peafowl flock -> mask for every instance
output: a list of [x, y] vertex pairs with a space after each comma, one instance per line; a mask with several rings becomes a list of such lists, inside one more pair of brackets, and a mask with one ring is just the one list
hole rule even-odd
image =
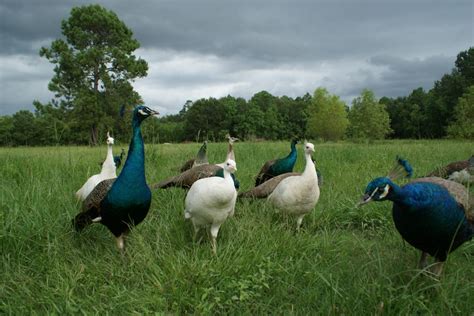
[[457, 161], [450, 163], [442, 167], [436, 169], [427, 175], [427, 177], [438, 177], [446, 179], [465, 184], [469, 184], [474, 182], [474, 154], [469, 159], [465, 160]]
[[117, 169], [121, 166], [123, 158], [125, 154], [125, 151], [122, 147], [120, 155], [118, 155], [114, 156], [114, 162]]
[[401, 176], [411, 177], [412, 169], [408, 162], [401, 158], [397, 158], [397, 164], [387, 177], [376, 178], [367, 185], [363, 199], [359, 204], [365, 204], [371, 201], [382, 201], [389, 200], [393, 202], [392, 214], [395, 225], [404, 240], [417, 249], [421, 250], [421, 257], [418, 265], [422, 270], [428, 266], [427, 258], [428, 254], [435, 258], [435, 262], [431, 267], [431, 272], [438, 276], [441, 274], [444, 262], [449, 254], [474, 236], [474, 226], [473, 201], [469, 201], [469, 193], [465, 187], [455, 182], [436, 177], [418, 178], [401, 187], [392, 181]]
[[281, 211], [297, 216], [297, 225], [296, 230], [299, 231], [302, 222], [305, 215], [309, 213], [315, 206], [319, 200], [320, 192], [318, 184], [318, 179], [315, 166], [312, 159], [311, 154], [314, 153], [314, 144], [305, 142], [304, 147], [305, 157], [306, 163], [304, 171], [301, 175], [293, 175], [283, 178], [276, 186], [273, 191], [268, 197], [268, 201]]
[[297, 152], [296, 147], [297, 141], [295, 138], [291, 143], [291, 150], [289, 154], [284, 158], [276, 159], [268, 161], [263, 165], [256, 178], [255, 187], [274, 177], [284, 173], [292, 172], [297, 159]]
[[116, 238], [118, 248], [123, 251], [125, 246], [124, 239], [131, 227], [139, 224], [146, 216], [149, 210], [151, 202], [151, 192], [146, 182], [145, 173], [145, 165], [144, 145], [140, 127], [143, 120], [150, 116], [159, 114], [157, 112], [145, 106], [139, 106], [134, 109], [132, 119], [132, 125], [133, 133], [129, 147], [128, 154], [123, 169], [118, 178], [105, 180], [99, 183], [87, 197], [83, 203], [82, 210], [73, 220], [73, 225], [76, 231], [80, 231], [90, 224], [99, 222], [106, 226]]
[[204, 141], [197, 154], [195, 158], [186, 161], [180, 169], [181, 173], [192, 168], [196, 166], [205, 165], [203, 164], [208, 164], [207, 151], [207, 141]]
[[113, 156], [112, 147], [114, 143], [114, 140], [107, 131], [107, 139], [106, 141], [108, 149], [107, 150], [107, 155], [105, 160], [102, 164], [101, 173], [91, 176], [77, 192], [75, 193], [77, 198], [83, 202], [87, 197], [98, 184], [103, 180], [116, 178], [116, 167]]
[[223, 177], [219, 177], [215, 176], [201, 179], [193, 183], [185, 198], [185, 219], [191, 219], [194, 229], [194, 240], [201, 227], [210, 227], [212, 253], [217, 254], [217, 245], [216, 240], [220, 227], [228, 217], [233, 216], [235, 208], [237, 193], [232, 179], [231, 174], [237, 170], [236, 163], [230, 159], [226, 161], [223, 171]]

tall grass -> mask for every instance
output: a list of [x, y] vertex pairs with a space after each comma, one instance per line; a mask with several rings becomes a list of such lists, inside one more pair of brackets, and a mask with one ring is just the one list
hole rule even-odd
[[[184, 221], [183, 210], [185, 191], [175, 188], [153, 192], [153, 200], [149, 216], [130, 233], [125, 255], [121, 256], [117, 250], [111, 233], [102, 225], [94, 225], [80, 234], [73, 232], [70, 221], [80, 207], [73, 194], [91, 174], [98, 173], [106, 148], [64, 147], [0, 149], [0, 238], [2, 262], [0, 288], [0, 313], [5, 314], [58, 313], [117, 314], [162, 312], [166, 313], [293, 314], [472, 314], [474, 310], [474, 242], [465, 244], [450, 256], [441, 280], [436, 280], [423, 274], [415, 268], [419, 253], [401, 239], [392, 222], [390, 203], [375, 203], [359, 209], [354, 207], [371, 178], [387, 174], [397, 153], [408, 159], [415, 169], [415, 176], [422, 176], [441, 164], [469, 157], [474, 147], [472, 142], [440, 141], [388, 141], [371, 144], [328, 143], [316, 144], [315, 158], [324, 178], [320, 200], [313, 212], [304, 219], [301, 233], [295, 234], [296, 219], [278, 214], [264, 201], [237, 201], [235, 217], [223, 224], [218, 239], [218, 255], [214, 258], [206, 235], [200, 243], [192, 243], [192, 224]], [[195, 155], [201, 144], [146, 145], [146, 168], [148, 184], [152, 184], [177, 173], [181, 163]], [[237, 143], [235, 148], [241, 191], [251, 188], [263, 161], [288, 154], [289, 142], [271, 143]], [[208, 149], [209, 161], [222, 162], [226, 153], [226, 144], [210, 143]], [[301, 171], [304, 166], [301, 144], [295, 170]]]

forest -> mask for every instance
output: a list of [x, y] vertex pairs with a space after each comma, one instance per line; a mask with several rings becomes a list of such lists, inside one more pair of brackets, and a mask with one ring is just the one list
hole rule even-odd
[[[377, 98], [369, 86], [348, 104], [322, 86], [299, 97], [275, 96], [266, 91], [258, 91], [249, 99], [230, 95], [219, 98], [210, 97], [197, 100], [188, 100], [177, 114], [163, 116], [144, 124], [144, 133], [147, 139], [157, 143], [210, 140], [219, 142], [228, 133], [243, 140], [285, 140], [294, 137], [304, 137], [324, 141], [335, 141], [343, 139], [407, 139], [474, 138], [474, 47], [458, 53], [451, 72], [442, 76], [428, 92], [417, 86], [406, 96]], [[10, 115], [0, 116], [0, 146], [91, 145], [102, 144], [107, 131], [111, 132], [118, 141], [129, 139], [128, 123], [131, 109], [144, 101], [132, 86], [133, 80], [147, 76], [148, 66], [146, 61], [132, 54], [141, 45], [133, 36], [132, 32], [113, 12], [96, 5], [72, 8], [70, 17], [63, 21], [61, 28], [64, 38], [53, 41], [50, 47], [42, 47], [39, 54], [55, 65], [54, 74], [48, 86], [49, 90], [55, 94], [55, 98], [44, 104], [34, 99], [34, 112], [22, 110]], [[101, 16], [101, 26], [111, 32], [96, 32], [98, 19], [90, 16]]]

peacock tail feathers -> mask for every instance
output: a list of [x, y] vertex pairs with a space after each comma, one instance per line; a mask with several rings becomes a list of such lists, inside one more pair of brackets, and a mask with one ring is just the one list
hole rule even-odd
[[412, 167], [407, 160], [399, 156], [397, 156], [395, 165], [390, 171], [387, 177], [392, 180], [394, 180], [400, 178], [405, 178], [403, 177], [410, 178], [413, 174], [413, 169]]

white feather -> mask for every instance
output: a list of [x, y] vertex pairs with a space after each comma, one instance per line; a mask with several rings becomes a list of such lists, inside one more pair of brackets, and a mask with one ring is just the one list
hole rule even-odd
[[278, 209], [284, 212], [298, 216], [298, 229], [304, 215], [312, 211], [319, 199], [320, 193], [318, 184], [318, 180], [315, 166], [311, 158], [311, 153], [314, 152], [314, 145], [310, 143], [304, 143], [305, 150], [306, 164], [304, 172], [301, 175], [288, 177], [282, 180], [268, 197], [269, 202], [273, 204]]
[[107, 142], [108, 147], [106, 159], [102, 165], [102, 168], [100, 173], [92, 176], [88, 179], [80, 189], [75, 193], [77, 198], [82, 201], [86, 199], [89, 194], [90, 194], [97, 184], [107, 179], [115, 178], [117, 177], [116, 172], [116, 167], [114, 162], [113, 155], [112, 146], [114, 142], [114, 138], [108, 137]]
[[235, 161], [229, 160], [224, 167], [224, 178], [218, 177], [214, 177], [204, 178], [194, 182], [186, 196], [185, 203], [185, 218], [191, 220], [196, 230], [202, 227], [211, 226], [211, 233], [215, 239], [219, 228], [234, 211], [237, 195], [230, 173], [236, 170]]
[[467, 184], [474, 183], [474, 175], [469, 173], [468, 169], [467, 168], [460, 171], [454, 171], [448, 178], [448, 180], [454, 181], [463, 184]]

